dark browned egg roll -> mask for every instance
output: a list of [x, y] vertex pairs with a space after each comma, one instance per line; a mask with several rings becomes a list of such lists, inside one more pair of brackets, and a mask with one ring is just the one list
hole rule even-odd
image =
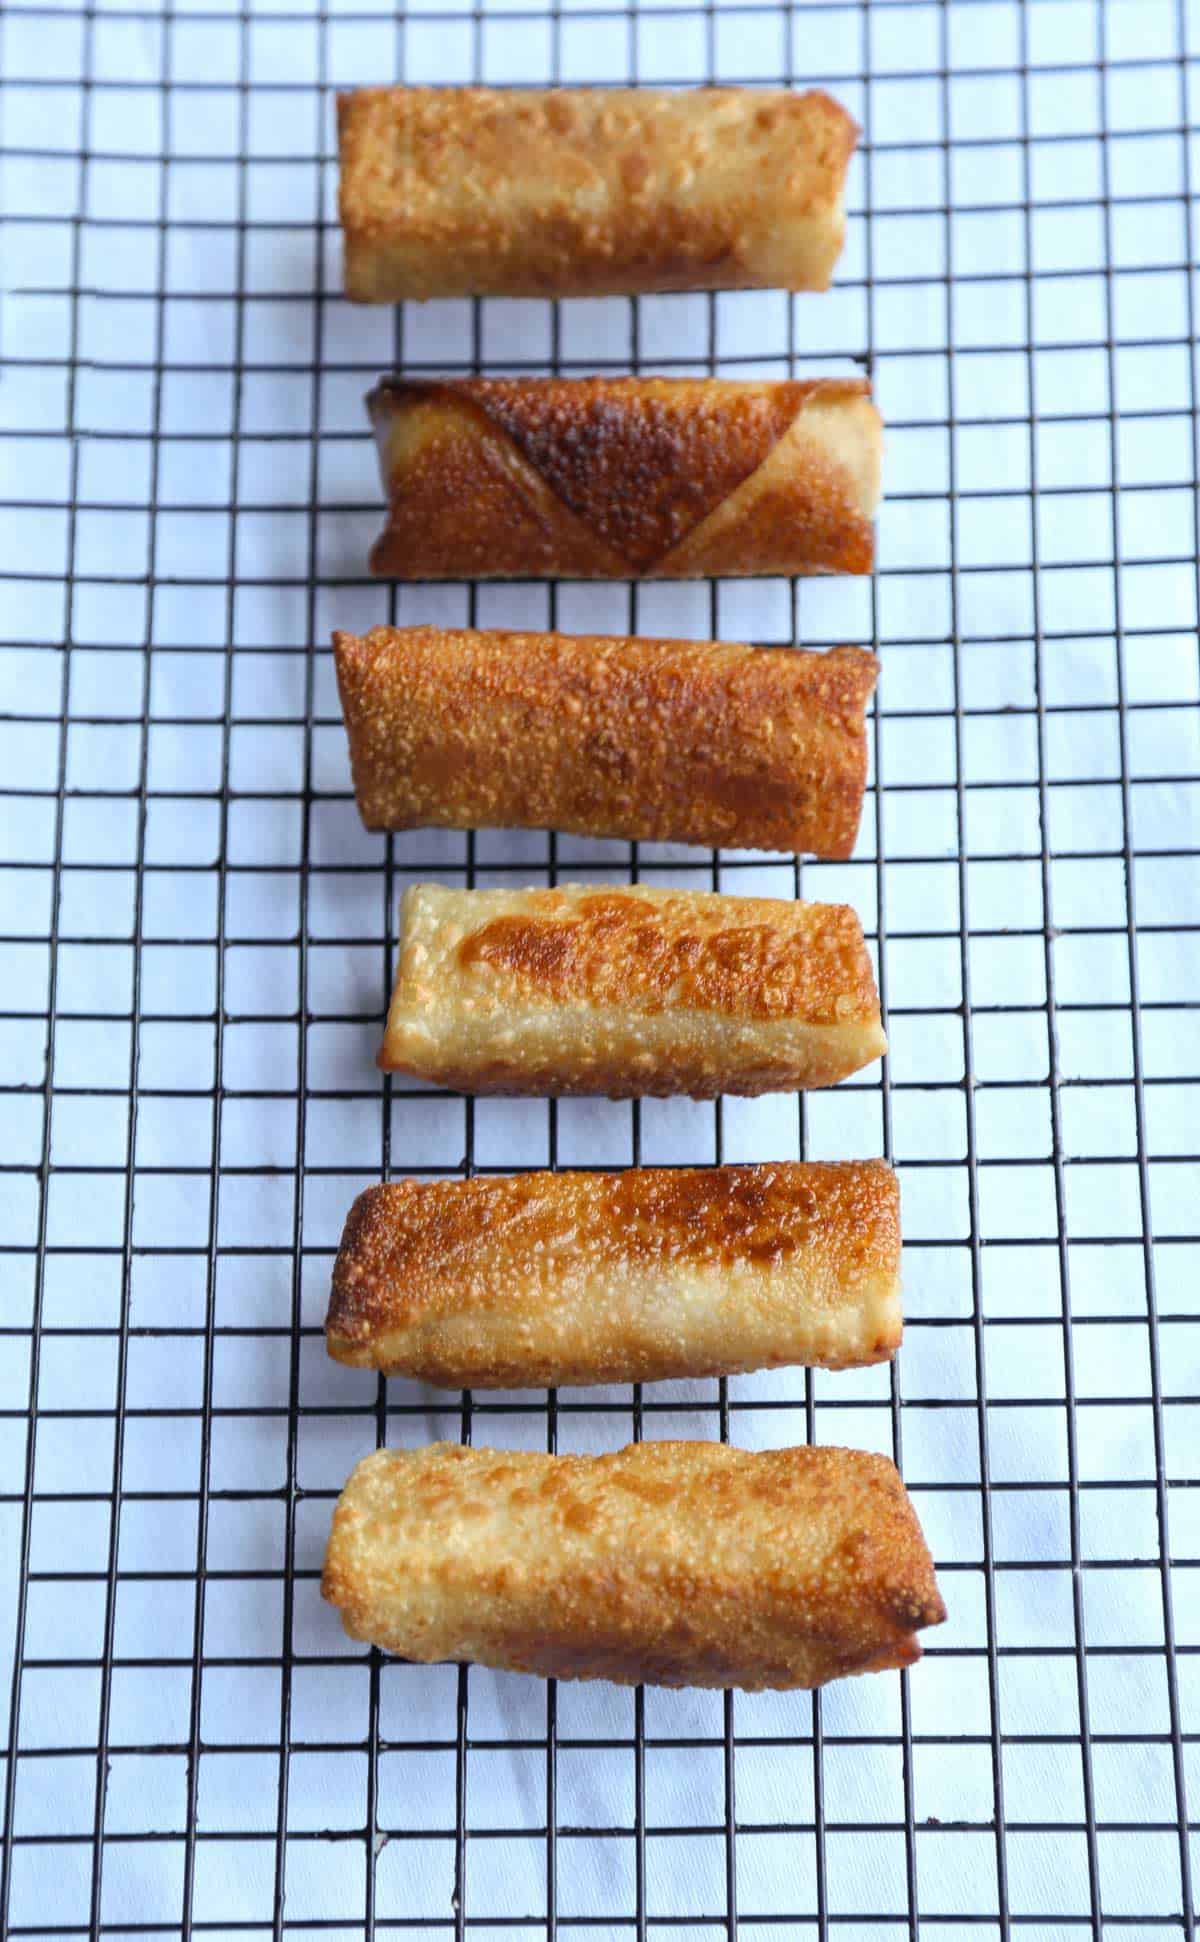
[[882, 431], [866, 379], [786, 381], [592, 377], [381, 381], [368, 399], [389, 506], [386, 526], [370, 553], [371, 572], [399, 580], [521, 578], [625, 579], [870, 572], [874, 556], [873, 516], [879, 499]]
[[720, 88], [666, 92], [647, 89], [495, 90], [478, 87], [381, 87], [339, 96], [340, 212], [344, 239], [346, 296], [377, 302], [478, 295], [553, 297], [770, 287], [800, 291], [827, 289], [844, 238], [844, 177], [860, 131], [847, 113], [826, 94]]
[[508, 1178], [397, 1182], [366, 1189], [351, 1210], [335, 1265], [325, 1336], [330, 1355], [344, 1363], [455, 1388], [514, 1388], [715, 1376], [796, 1363], [840, 1370], [890, 1359], [901, 1338], [899, 1190], [896, 1175], [883, 1161], [525, 1174]]
[[336, 667], [359, 812], [368, 829], [399, 830], [415, 826], [552, 828], [590, 835], [802, 852], [848, 858], [857, 836], [867, 765], [864, 711], [878, 674], [875, 656], [851, 646], [822, 654], [730, 644], [474, 631], [419, 626], [334, 636]]
[[378, 1063], [462, 1092], [629, 1097], [683, 1094], [701, 1098], [831, 1085], [886, 1050], [874, 975], [860, 923], [848, 907], [629, 886], [577, 885], [550, 890], [451, 890], [427, 883], [410, 887], [403, 900], [396, 979]]
[[714, 1442], [650, 1441], [599, 1457], [479, 1449], [448, 1444], [372, 1453], [355, 1468], [335, 1511], [322, 1582], [323, 1595], [339, 1608], [348, 1634], [414, 1661], [462, 1660], [545, 1676], [753, 1690], [817, 1687], [840, 1675], [905, 1667], [921, 1656], [916, 1632], [946, 1617], [930, 1555], [910, 1500], [892, 1462], [881, 1456], [837, 1448], [795, 1447], [752, 1453]]

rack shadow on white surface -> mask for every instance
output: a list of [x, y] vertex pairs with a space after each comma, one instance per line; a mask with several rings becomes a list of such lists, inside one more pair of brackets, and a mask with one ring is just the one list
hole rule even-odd
[[[1, 25], [0, 818], [0, 1275], [0, 1635], [4, 1656], [3, 1907], [12, 1935], [370, 1932], [655, 1935], [1192, 1934], [1200, 1695], [1199, 1226], [1200, 716], [1196, 645], [1195, 123], [1200, 13], [1154, 0], [440, 9], [72, 6], [8, 5]], [[634, 1693], [392, 1663], [349, 1646], [315, 1586], [332, 1499], [355, 1458], [377, 1443], [444, 1437], [576, 1449], [673, 1434], [860, 1443], [898, 1456], [934, 1548], [951, 1616], [916, 1671], [801, 1696]], [[895, 1369], [500, 1397], [442, 1397], [330, 1365], [320, 1335], [331, 1255], [352, 1193], [381, 1174], [887, 1153], [904, 1179], [908, 1334]], [[428, 619], [877, 646], [883, 657], [863, 836], [848, 865], [515, 835], [366, 837], [354, 814], [327, 643], [331, 626]], [[823, 82], [864, 122], [846, 255], [833, 293], [352, 309], [340, 300], [331, 103], [336, 87], [394, 76], [418, 81]], [[393, 362], [410, 370], [871, 371], [889, 427], [879, 572], [873, 582], [387, 589], [362, 571], [382, 511], [360, 394]], [[627, 877], [851, 900], [875, 943], [893, 1050], [886, 1065], [828, 1094], [717, 1105], [461, 1101], [380, 1081], [372, 1066], [404, 884]]]

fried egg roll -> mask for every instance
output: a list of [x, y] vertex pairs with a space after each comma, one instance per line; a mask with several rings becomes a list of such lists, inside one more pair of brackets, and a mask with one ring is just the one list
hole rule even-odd
[[817, 1687], [841, 1675], [909, 1666], [921, 1655], [915, 1632], [946, 1616], [925, 1540], [897, 1470], [885, 1457], [846, 1449], [797, 1447], [752, 1453], [714, 1442], [650, 1441], [604, 1456], [554, 1455], [442, 1445], [374, 1452], [357, 1465], [336, 1506], [321, 1586], [352, 1636], [418, 1662], [458, 1660], [545, 1676], [753, 1690]]
[[752, 381], [595, 377], [591, 378], [468, 378], [450, 381], [382, 380], [367, 400], [389, 503], [386, 527], [370, 552], [371, 572], [398, 580], [526, 578], [623, 579], [870, 572], [874, 555], [873, 516], [879, 499], [882, 432], [867, 380]]
[[340, 1362], [455, 1388], [516, 1388], [716, 1376], [797, 1363], [839, 1370], [889, 1359], [901, 1341], [899, 1190], [892, 1168], [876, 1161], [559, 1173], [379, 1185], [362, 1192], [351, 1210], [335, 1265], [325, 1336], [330, 1354]]
[[463, 1093], [606, 1094], [611, 1097], [744, 1095], [833, 1084], [886, 1050], [873, 971], [858, 918], [849, 907], [646, 888], [578, 885], [549, 890], [453, 890], [422, 883], [406, 891], [401, 913], [398, 966], [379, 1063]]
[[878, 675], [875, 656], [851, 646], [822, 654], [725, 644], [413, 627], [334, 635], [335, 661], [359, 812], [368, 829], [401, 830], [415, 826], [551, 828], [591, 835], [850, 856], [857, 835], [867, 768], [864, 710]]
[[828, 94], [722, 88], [669, 92], [645, 89], [495, 90], [479, 87], [379, 87], [343, 94], [337, 101], [346, 296], [365, 303], [469, 296], [554, 297], [774, 287], [797, 291], [827, 289], [845, 236], [844, 183], [860, 130]]

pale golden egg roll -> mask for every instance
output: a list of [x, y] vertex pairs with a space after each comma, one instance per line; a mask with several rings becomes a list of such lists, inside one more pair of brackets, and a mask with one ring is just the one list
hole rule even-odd
[[359, 813], [368, 829], [401, 830], [416, 826], [550, 828], [589, 835], [800, 852], [842, 859], [852, 854], [868, 768], [864, 712], [879, 671], [874, 655], [850, 646], [821, 654], [729, 644], [416, 627], [374, 629], [364, 637], [334, 633], [335, 662]]
[[353, 1203], [334, 1268], [325, 1343], [337, 1361], [453, 1388], [516, 1388], [717, 1376], [798, 1363], [838, 1370], [890, 1359], [901, 1341], [899, 1189], [894, 1171], [882, 1161], [523, 1174], [515, 1177], [393, 1183], [369, 1188]]
[[402, 904], [397, 972], [379, 1063], [461, 1092], [629, 1097], [683, 1094], [701, 1098], [831, 1085], [886, 1050], [874, 976], [859, 920], [849, 907], [648, 888], [576, 885], [550, 890], [455, 890], [420, 883], [407, 891]]
[[592, 377], [381, 381], [368, 400], [388, 503], [387, 522], [369, 557], [372, 573], [399, 580], [534, 578], [620, 579], [870, 572], [874, 557], [873, 518], [880, 492], [882, 429], [866, 379], [787, 381]]
[[362, 89], [337, 98], [345, 295], [374, 302], [466, 296], [556, 297], [775, 287], [798, 291], [827, 289], [844, 240], [844, 179], [860, 130], [828, 94], [717, 88], [669, 92], [647, 89], [495, 90], [479, 87], [384, 87]]
[[925, 1539], [895, 1466], [883, 1456], [836, 1448], [795, 1447], [752, 1453], [714, 1442], [650, 1441], [599, 1457], [479, 1449], [449, 1444], [372, 1453], [355, 1468], [335, 1511], [321, 1586], [352, 1636], [419, 1662], [458, 1660], [545, 1676], [753, 1690], [815, 1687], [841, 1675], [909, 1666], [921, 1655], [916, 1632], [946, 1616]]

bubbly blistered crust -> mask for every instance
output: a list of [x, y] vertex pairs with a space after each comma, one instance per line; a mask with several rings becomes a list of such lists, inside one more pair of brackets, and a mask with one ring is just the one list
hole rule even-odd
[[849, 115], [825, 93], [716, 89], [665, 92], [646, 89], [509, 90], [394, 87], [365, 89], [339, 96], [340, 208], [345, 250], [345, 291], [353, 300], [382, 302], [474, 295], [545, 297], [766, 287], [827, 289], [844, 237], [844, 181], [859, 132]]
[[351, 1209], [334, 1270], [325, 1341], [338, 1361], [456, 1388], [509, 1388], [709, 1376], [796, 1363], [839, 1369], [877, 1362], [893, 1355], [901, 1336], [899, 1194], [894, 1172], [881, 1161], [553, 1174], [437, 1182], [402, 1181], [365, 1190]]
[[927, 1546], [900, 1478], [887, 1458], [850, 1450], [801, 1447], [751, 1453], [717, 1443], [652, 1441], [599, 1457], [486, 1450], [447, 1444], [372, 1453], [357, 1466], [337, 1503], [321, 1587], [352, 1636], [416, 1661], [463, 1660], [546, 1676], [747, 1689], [816, 1687], [839, 1675], [910, 1665], [921, 1655], [916, 1632], [946, 1616]]
[[851, 646], [822, 654], [724, 644], [414, 627], [334, 635], [335, 660], [359, 811], [367, 828], [398, 830], [415, 826], [552, 828], [591, 835], [850, 856], [857, 834], [867, 767], [864, 710], [878, 674], [875, 656]]
[[483, 973], [508, 980], [521, 996], [563, 1004], [624, 1005], [652, 1015], [673, 1007], [743, 1017], [756, 1023], [802, 1017], [816, 1024], [836, 1023], [842, 1014], [847, 985], [855, 980], [863, 950], [859, 922], [848, 907], [798, 906], [800, 922], [791, 925], [761, 899], [724, 899], [724, 908], [694, 907], [690, 893], [675, 893], [653, 906], [623, 890], [588, 890], [569, 911], [550, 908], [496, 915], [464, 936], [457, 946], [457, 965], [465, 979]]
[[402, 907], [399, 959], [380, 1063], [459, 1091], [637, 1096], [745, 1094], [832, 1084], [885, 1051], [874, 976], [858, 919], [850, 908], [633, 887], [569, 886], [554, 890], [452, 891], [426, 883], [408, 890]]
[[397, 579], [540, 577], [648, 578], [870, 571], [875, 553], [872, 521], [879, 497], [882, 432], [867, 380], [823, 379], [781, 382], [648, 378], [402, 380], [383, 379], [368, 399], [389, 505], [387, 523], [370, 556], [372, 572]]
[[563, 504], [637, 573], [649, 570], [758, 469], [814, 395], [814, 382], [734, 383], [701, 380], [571, 379], [461, 379], [454, 388], [505, 433], [519, 453]]

